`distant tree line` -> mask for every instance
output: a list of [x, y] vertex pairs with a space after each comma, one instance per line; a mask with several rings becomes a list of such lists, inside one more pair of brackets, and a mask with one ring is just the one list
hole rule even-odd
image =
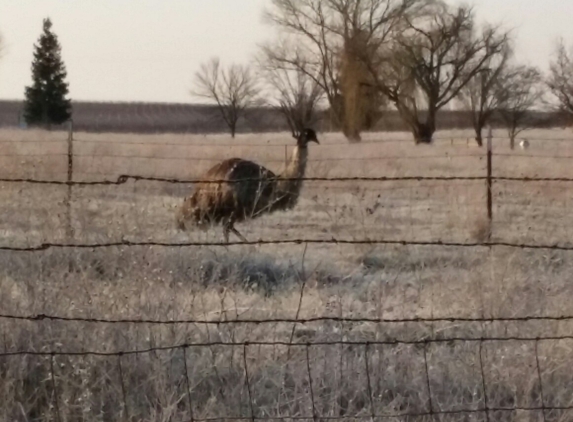
[[[439, 0], [273, 0], [265, 13], [266, 19], [276, 30], [276, 38], [262, 45], [253, 66], [232, 66], [225, 70], [216, 58], [196, 74], [195, 83], [203, 97], [216, 98], [205, 94], [218, 84], [220, 91], [216, 97], [225, 99], [224, 104], [217, 100], [223, 114], [233, 110], [235, 116], [247, 116], [250, 106], [265, 104], [275, 108], [282, 114], [294, 136], [305, 126], [311, 126], [327, 115], [330, 126], [342, 131], [350, 142], [359, 142], [361, 132], [378, 127], [386, 114], [397, 112], [417, 143], [430, 143], [439, 123], [438, 113], [453, 108], [467, 112], [474, 130], [477, 143], [482, 146], [484, 126], [491, 123], [505, 126], [513, 148], [516, 135], [531, 126], [543, 126], [556, 119], [553, 114], [540, 111], [553, 111], [552, 100], [557, 100], [561, 118], [573, 119], [573, 56], [561, 41], [557, 47], [549, 75], [544, 76], [537, 68], [518, 63], [514, 55], [514, 40], [509, 31], [495, 24], [477, 25], [474, 9], [464, 5], [453, 6]], [[243, 91], [227, 89], [227, 96], [222, 93], [231, 74], [240, 74]], [[543, 94], [547, 87], [554, 97], [549, 99]], [[233, 124], [228, 125], [234, 134]]]
[[[229, 133], [229, 128], [215, 105], [152, 103], [83, 102], [72, 101], [75, 131], [104, 133], [108, 132], [149, 134], [172, 133], [206, 134], [211, 133]], [[253, 108], [237, 123], [236, 134], [291, 131], [288, 121], [278, 109], [270, 107]], [[443, 130], [454, 129], [467, 129], [472, 127], [471, 114], [463, 110], [442, 110], [437, 116], [437, 126]], [[22, 101], [0, 101], [0, 127], [13, 127], [18, 125], [22, 109]], [[396, 110], [389, 109], [382, 116], [369, 131], [407, 131], [408, 128]], [[532, 111], [530, 118], [535, 127], [565, 127], [568, 119], [561, 112], [550, 112]], [[330, 119], [328, 109], [322, 108], [316, 113], [313, 126], [320, 132], [339, 132]], [[494, 128], [504, 129], [504, 123], [496, 114], [490, 122]], [[62, 125], [52, 125], [52, 129], [67, 129], [66, 123]], [[425, 111], [420, 111], [422, 119]]]
[[[573, 52], [562, 39], [557, 42], [548, 74], [544, 75], [535, 67], [519, 63], [514, 56], [514, 39], [509, 31], [495, 24], [477, 24], [474, 9], [464, 5], [451, 5], [441, 0], [271, 0], [265, 12], [266, 21], [275, 29], [275, 38], [261, 45], [252, 63], [223, 65], [218, 57], [202, 65], [195, 75], [193, 96], [213, 101], [213, 107], [200, 108], [206, 113], [186, 123], [186, 131], [227, 128], [233, 138], [238, 131], [287, 128], [295, 138], [302, 129], [309, 126], [341, 131], [350, 142], [359, 142], [365, 130], [410, 130], [416, 143], [430, 143], [437, 128], [473, 126], [477, 144], [483, 145], [483, 128], [489, 124], [506, 127], [512, 148], [516, 137], [524, 129], [555, 124], [570, 125], [573, 120]], [[61, 56], [61, 47], [49, 19], [44, 19], [42, 33], [34, 49], [32, 68], [32, 84], [26, 88], [23, 115], [29, 125], [49, 128], [69, 120], [72, 115], [72, 103], [68, 96], [67, 72]], [[93, 116], [101, 127], [105, 125], [100, 117]], [[211, 111], [218, 113], [217, 121]]]

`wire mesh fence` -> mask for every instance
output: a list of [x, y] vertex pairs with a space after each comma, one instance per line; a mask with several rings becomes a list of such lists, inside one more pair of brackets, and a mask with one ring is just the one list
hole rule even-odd
[[[295, 420], [430, 419], [446, 417], [451, 420], [522, 420], [567, 420], [571, 415], [571, 392], [566, 387], [571, 375], [554, 373], [560, 366], [570, 362], [570, 356], [555, 358], [570, 347], [573, 336], [458, 337], [409, 339], [331, 340], [307, 340], [201, 341], [122, 351], [96, 351], [26, 350], [1, 352], [0, 359], [4, 375], [24, 384], [23, 393], [34, 393], [34, 403], [22, 401], [27, 409], [9, 401], [0, 406], [4, 414], [18, 416], [18, 411], [33, 412], [35, 408], [43, 409], [42, 419], [57, 420], [109, 418], [113, 420], [154, 420], [159, 417], [177, 421], [238, 420]], [[22, 363], [33, 366], [40, 383], [32, 387], [29, 379], [19, 379]], [[143, 374], [153, 370], [153, 377]]]

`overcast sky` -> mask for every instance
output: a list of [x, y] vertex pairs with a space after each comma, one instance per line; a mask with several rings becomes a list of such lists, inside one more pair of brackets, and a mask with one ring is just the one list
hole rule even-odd
[[[42, 19], [49, 16], [53, 23], [53, 29], [59, 38], [70, 84], [70, 95], [74, 100], [117, 101], [195, 102], [189, 93], [192, 83], [192, 75], [201, 63], [213, 56], [220, 56], [223, 62], [246, 62], [255, 51], [258, 43], [272, 36], [272, 30], [262, 22], [262, 9], [269, 0], [0, 0], [0, 29], [5, 46], [0, 63], [0, 99], [22, 99], [25, 85], [30, 84], [30, 68], [33, 46], [42, 30]], [[501, 23], [516, 30], [518, 45], [517, 53], [520, 60], [546, 69], [554, 41], [561, 35], [568, 43], [573, 43], [573, 0], [472, 0], [479, 18]]]

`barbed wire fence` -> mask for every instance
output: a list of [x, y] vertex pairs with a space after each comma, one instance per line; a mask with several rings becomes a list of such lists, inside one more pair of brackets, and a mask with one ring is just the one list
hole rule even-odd
[[[61, 359], [97, 357], [116, 362], [119, 385], [118, 399], [124, 421], [139, 420], [131, 390], [136, 384], [129, 380], [125, 360], [132, 356], [150, 356], [158, 352], [179, 353], [182, 357], [183, 369], [179, 375], [184, 394], [179, 400], [179, 412], [184, 418], [170, 420], [194, 422], [224, 420], [370, 420], [416, 419], [427, 420], [475, 417], [479, 420], [513, 420], [517, 411], [536, 415], [537, 420], [567, 420], [573, 407], [573, 399], [560, 401], [555, 399], [554, 387], [550, 385], [552, 368], [543, 365], [546, 356], [540, 352], [540, 348], [573, 341], [573, 335], [487, 335], [483, 329], [475, 336], [441, 336], [437, 334], [411, 339], [395, 338], [377, 339], [294, 341], [294, 326], [317, 323], [368, 324], [398, 324], [475, 323], [479, 324], [539, 322], [566, 323], [573, 321], [573, 315], [544, 316], [459, 318], [382, 318], [328, 317], [301, 318], [298, 311], [295, 318], [212, 320], [191, 318], [171, 320], [73, 317], [46, 314], [24, 315], [0, 313], [0, 319], [35, 324], [50, 322], [69, 324], [201, 325], [221, 327], [241, 325], [292, 324], [293, 330], [288, 340], [254, 340], [236, 341], [216, 340], [187, 342], [143, 349], [70, 351], [57, 349], [39, 350], [5, 350], [0, 353], [0, 375], [3, 360], [34, 357], [45, 358], [48, 365], [48, 380], [51, 385], [50, 407], [57, 422], [68, 420], [65, 408], [71, 404], [63, 401], [60, 384], [62, 368], [59, 364]], [[573, 251], [573, 244], [541, 244], [499, 241], [488, 240], [477, 242], [416, 241], [379, 239], [307, 238], [268, 240], [262, 239], [249, 242], [180, 242], [130, 241], [82, 243], [75, 242], [71, 216], [74, 186], [118, 186], [133, 180], [177, 184], [193, 184], [204, 180], [122, 175], [113, 180], [75, 181], [73, 139], [69, 139], [67, 180], [51, 180], [31, 178], [0, 178], [1, 183], [9, 183], [66, 186], [68, 192], [67, 209], [67, 242], [44, 242], [38, 245], [16, 247], [0, 244], [1, 251], [36, 253], [56, 248], [87, 249], [120, 247], [151, 246], [173, 248], [239, 245], [305, 244], [399, 245], [475, 248], [507, 247], [520, 249]], [[241, 376], [239, 382], [242, 393], [235, 413], [216, 414], [206, 411], [197, 392], [198, 383], [192, 373], [194, 351], [214, 347], [239, 351]], [[308, 406], [301, 405], [295, 409], [268, 408], [261, 387], [260, 363], [251, 354], [263, 347], [286, 348], [289, 359], [282, 363], [286, 365], [293, 359], [298, 370], [304, 373], [299, 400], [307, 400]], [[508, 344], [517, 347], [529, 347], [532, 357], [531, 375], [535, 378], [535, 394], [529, 405], [521, 405], [516, 401], [509, 404], [495, 398], [499, 382], [492, 373], [492, 357], [484, 351], [489, 344], [499, 348]], [[413, 360], [418, 362], [419, 377], [425, 390], [415, 410], [402, 409], [385, 396], [379, 385], [383, 374], [375, 374], [374, 367], [380, 364], [382, 358], [398, 347], [411, 347]], [[335, 413], [323, 403], [329, 399], [324, 383], [313, 368], [323, 365], [315, 355], [317, 350], [344, 348], [347, 358], [362, 366], [353, 386], [361, 393], [355, 397], [360, 403]], [[443, 402], [442, 392], [438, 392], [441, 377], [436, 372], [432, 356], [456, 348], [471, 348], [477, 375], [473, 398], [466, 400], [463, 406], [446, 406]], [[520, 177], [494, 176], [491, 131], [488, 138], [486, 175], [471, 176], [335, 177], [307, 177], [307, 181], [363, 181], [382, 182], [405, 181], [480, 181], [485, 183], [487, 215], [490, 221], [494, 220], [492, 186], [495, 181], [530, 182], [573, 182], [573, 177]], [[222, 183], [216, 180], [207, 183]]]
[[[32, 154], [20, 154], [16, 153], [0, 154], [0, 157], [12, 157], [16, 158], [27, 157], [67, 157], [67, 177], [65, 181], [33, 178], [0, 178], [0, 182], [11, 183], [28, 183], [50, 185], [65, 185], [67, 189], [67, 196], [65, 201], [67, 238], [72, 241], [74, 237], [71, 210], [73, 201], [72, 190], [74, 186], [120, 185], [126, 183], [130, 180], [168, 183], [173, 184], [193, 184], [201, 180], [163, 177], [152, 177], [133, 174], [120, 175], [110, 179], [91, 181], [77, 181], [73, 175], [78, 169], [74, 168], [74, 163], [77, 158], [97, 157], [103, 159], [119, 158], [125, 159], [195, 161], [200, 162], [217, 162], [219, 158], [205, 157], [182, 157], [178, 155], [158, 156], [153, 154], [119, 153], [88, 154], [74, 151], [74, 144], [78, 142], [82, 144], [117, 144], [117, 141], [103, 140], [74, 140], [73, 122], [69, 122], [67, 141], [67, 152]], [[557, 159], [567, 159], [568, 155], [526, 154], [493, 153], [493, 140], [506, 139], [494, 137], [490, 129], [487, 138], [486, 154], [456, 153], [443, 155], [431, 154], [412, 156], [380, 156], [315, 158], [312, 162], [359, 161], [379, 161], [433, 159], [456, 159], [467, 157], [485, 158], [487, 165], [485, 174], [475, 176], [427, 177], [423, 176], [393, 177], [316, 177], [304, 178], [305, 181], [375, 181], [382, 182], [405, 181], [484, 181], [486, 185], [486, 208], [489, 221], [493, 222], [493, 208], [492, 183], [501, 181], [530, 182], [570, 182], [572, 178], [564, 177], [507, 177], [494, 175], [492, 162], [495, 156], [504, 157], [517, 157]], [[265, 147], [264, 143], [214, 143], [192, 144], [181, 142], [138, 142], [130, 141], [123, 144], [132, 146], [151, 145], [198, 147]], [[403, 139], [395, 138], [388, 138], [383, 140], [364, 140], [360, 145], [385, 143], [408, 142]], [[285, 162], [287, 159], [287, 143], [274, 143], [267, 146], [285, 148]], [[564, 138], [544, 138], [542, 141], [561, 142], [569, 141]], [[436, 141], [454, 143], [455, 137], [436, 138]], [[37, 141], [23, 141], [0, 140], [0, 143], [11, 143], [20, 142], [33, 143]], [[335, 148], [342, 144], [326, 144], [322, 147]], [[58, 143], [62, 141], [38, 141], [44, 143]], [[465, 140], [468, 145], [472, 141], [468, 136]], [[284, 162], [276, 159], [269, 162]]]

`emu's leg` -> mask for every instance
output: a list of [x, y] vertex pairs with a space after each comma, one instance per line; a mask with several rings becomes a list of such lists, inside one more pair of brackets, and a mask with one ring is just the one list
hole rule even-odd
[[234, 226], [230, 226], [230, 231], [231, 231], [244, 242], [248, 242], [248, 241]]
[[244, 242], [248, 242], [248, 240], [234, 227], [235, 219], [233, 214], [228, 220], [224, 222], [223, 228], [225, 240], [226, 243], [229, 243], [229, 233], [232, 232]]
[[235, 218], [234, 219], [234, 214], [231, 214], [230, 216], [223, 221], [223, 231], [225, 242], [225, 243], [229, 243], [229, 234], [233, 226]]

